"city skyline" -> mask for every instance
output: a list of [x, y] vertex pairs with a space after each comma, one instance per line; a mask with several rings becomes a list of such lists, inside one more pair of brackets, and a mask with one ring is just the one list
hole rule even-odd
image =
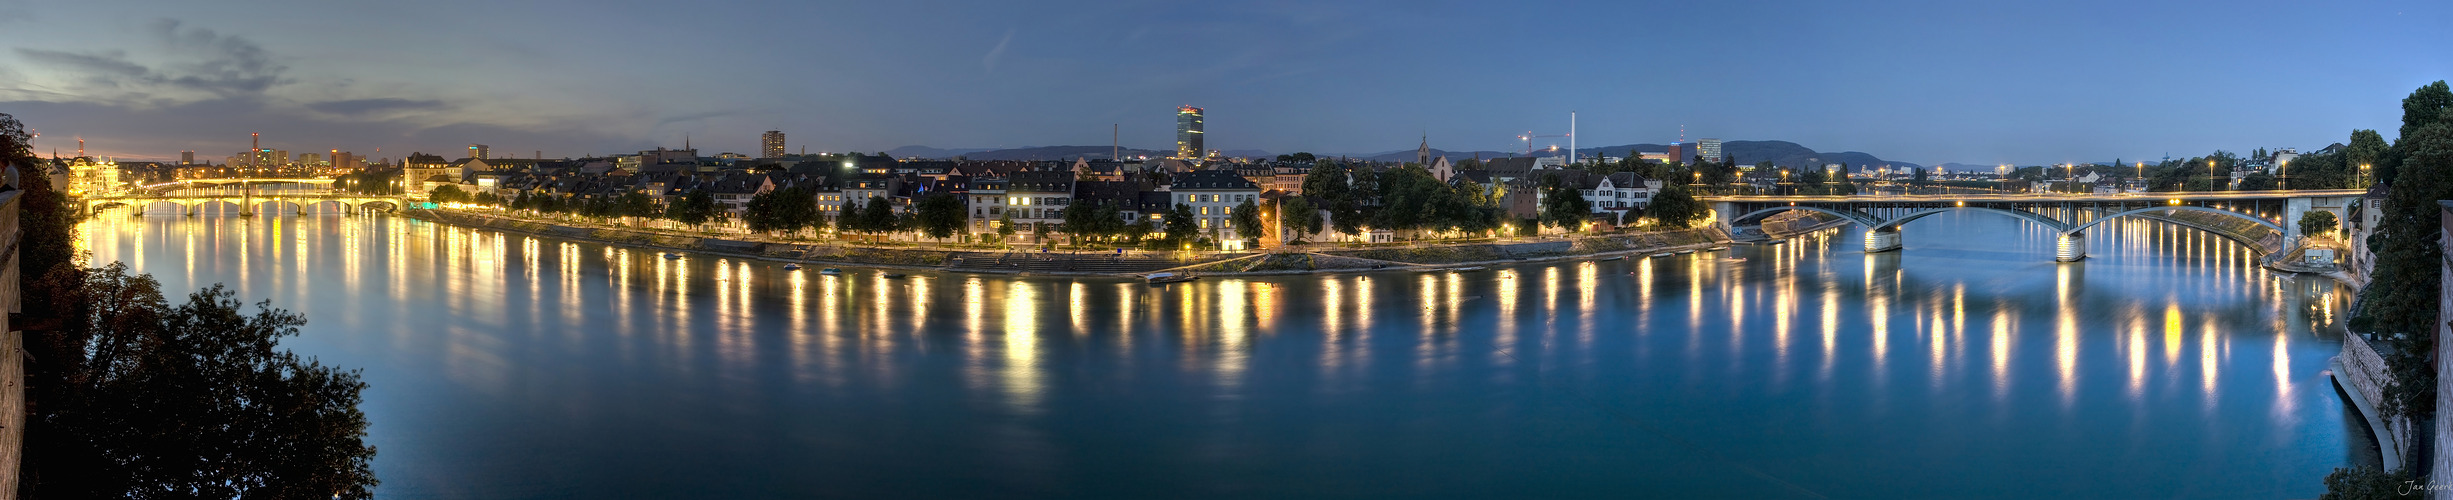
[[[758, 132], [778, 129], [800, 138], [790, 151], [879, 151], [907, 145], [960, 148], [1122, 144], [1160, 150], [1175, 141], [1170, 105], [1207, 107], [1208, 149], [1363, 154], [1408, 149], [1423, 135], [1445, 150], [1514, 150], [1525, 131], [1565, 133], [1568, 112], [1581, 113], [1580, 144], [1667, 143], [1684, 127], [1695, 137], [1792, 141], [1823, 151], [1860, 151], [1896, 161], [2043, 164], [2284, 147], [2311, 149], [2344, 140], [2353, 127], [2392, 131], [2399, 109], [2379, 105], [2453, 68], [2453, 57], [2424, 48], [2452, 44], [2453, 6], [2415, 2], [2363, 4], [2320, 10], [2279, 3], [2103, 9], [1894, 4], [1839, 7], [1798, 3], [1749, 6], [1469, 7], [1458, 5], [1232, 6], [801, 6], [739, 1], [689, 9], [580, 9], [558, 3], [499, 8], [496, 16], [461, 16], [475, 6], [439, 2], [364, 13], [311, 5], [261, 4], [239, 9], [139, 2], [113, 5], [0, 5], [0, 25], [28, 35], [0, 56], [0, 104], [40, 127], [39, 152], [83, 137], [94, 155], [173, 161], [179, 151], [241, 151], [245, 132], [265, 132], [268, 148], [403, 156], [485, 143], [557, 157], [637, 151], [693, 138], [704, 152], [759, 153]], [[489, 35], [397, 44], [421, 23], [450, 22], [468, 34], [666, 16], [680, 23], [719, 22], [787, 26], [795, 19], [829, 19], [824, 29], [764, 30], [758, 37], [692, 41], [620, 36], [563, 41]], [[355, 37], [266, 29], [252, 12], [354, 27]], [[764, 42], [794, 64], [753, 63], [741, 46]], [[644, 74], [607, 72], [614, 64], [647, 66]]]

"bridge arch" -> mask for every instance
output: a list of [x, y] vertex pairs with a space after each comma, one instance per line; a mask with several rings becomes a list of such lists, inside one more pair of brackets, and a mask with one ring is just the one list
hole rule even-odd
[[186, 204], [188, 214], [203, 215], [209, 209], [213, 209], [220, 214], [235, 215], [242, 213], [246, 207], [235, 201], [224, 199], [208, 199]]
[[2184, 205], [2169, 205], [2136, 209], [2109, 214], [2071, 227], [2062, 231], [2064, 233], [2077, 233], [2094, 226], [2119, 217], [2168, 211], [2183, 210], [2217, 214], [2250, 221], [2281, 234], [2288, 234], [2287, 230], [2280, 225], [2258, 217], [2222, 209]]
[[360, 210], [381, 210], [387, 212], [394, 212], [398, 211], [400, 207], [396, 202], [377, 199], [379, 200], [368, 200], [360, 202], [355, 206]]
[[1863, 227], [1872, 228], [1882, 225], [1869, 215], [1851, 210], [1845, 211], [1813, 206], [1793, 205], [1789, 206], [1779, 206], [1752, 211], [1731, 219], [1730, 227], [1754, 225], [1748, 222], [1759, 222], [1763, 219], [1776, 214], [1791, 211], [1809, 211], [1823, 213], [1841, 217]]
[[2059, 231], [2066, 231], [2069, 224], [2044, 215], [2021, 210], [1986, 207], [1946, 207], [1924, 210], [1908, 214], [1874, 226], [1869, 226], [1869, 229], [1890, 229], [1895, 230], [1906, 223], [1922, 218], [1947, 212], [1963, 210], [1996, 213], [2047, 226]]
[[310, 213], [321, 214], [339, 213], [344, 214], [350, 213], [354, 207], [348, 201], [326, 199], [324, 200], [312, 200], [301, 203], [299, 213], [304, 214]]

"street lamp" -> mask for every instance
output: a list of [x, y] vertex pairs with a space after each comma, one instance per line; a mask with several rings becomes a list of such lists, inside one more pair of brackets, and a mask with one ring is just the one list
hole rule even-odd
[[2216, 161], [2210, 158], [2208, 161], [2210, 170], [2209, 185], [2209, 191], [2216, 191], [2215, 182], [2216, 182], [2215, 178], [2218, 174], [2216, 167]]

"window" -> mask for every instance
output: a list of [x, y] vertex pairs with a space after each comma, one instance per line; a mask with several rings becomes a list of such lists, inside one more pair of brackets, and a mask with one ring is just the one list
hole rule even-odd
[[1207, 206], [1203, 206], [1199, 208], [1199, 215], [1209, 215], [1211, 207]]
[[1232, 211], [1233, 207], [1221, 207], [1221, 213], [1225, 215], [1232, 215]]
[[1206, 229], [1210, 226], [1210, 220], [1205, 218], [1203, 219], [1199, 219], [1199, 227]]

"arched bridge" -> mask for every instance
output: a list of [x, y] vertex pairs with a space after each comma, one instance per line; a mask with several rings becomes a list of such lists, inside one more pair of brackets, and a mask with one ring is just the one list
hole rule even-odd
[[[335, 206], [342, 213], [355, 213], [361, 210], [396, 210], [402, 206], [398, 197], [359, 194], [331, 189], [333, 179], [194, 179], [139, 187], [129, 192], [89, 197], [82, 200], [82, 208], [88, 213], [123, 206], [142, 208], [166, 203], [175, 205], [186, 215], [195, 216], [205, 207], [220, 205], [235, 206], [241, 216], [254, 216], [261, 207], [272, 206], [277, 213], [287, 212], [281, 208], [295, 207], [302, 214], [308, 207]], [[308, 189], [259, 189], [259, 185], [279, 185], [304, 186]]]
[[[1718, 224], [1736, 234], [1761, 225], [1765, 218], [1786, 212], [1807, 211], [1833, 215], [1866, 228], [1865, 249], [1870, 253], [1898, 250], [1902, 247], [1899, 227], [1912, 221], [1945, 212], [1966, 211], [1991, 213], [2035, 223], [2057, 231], [2057, 260], [2066, 262], [2085, 259], [2085, 231], [2103, 222], [2122, 217], [2141, 216], [2198, 229], [2243, 242], [2272, 254], [2300, 237], [2297, 220], [2308, 211], [2334, 211], [2338, 221], [2349, 221], [2345, 208], [2363, 194], [2363, 190], [2276, 191], [2065, 195], [2044, 194], [1988, 195], [1833, 196], [1744, 196], [1703, 198], [1713, 207]], [[2231, 223], [2211, 224], [2169, 216], [2182, 212], [2215, 214]], [[2261, 238], [2219, 226], [2268, 229], [2273, 235]]]

